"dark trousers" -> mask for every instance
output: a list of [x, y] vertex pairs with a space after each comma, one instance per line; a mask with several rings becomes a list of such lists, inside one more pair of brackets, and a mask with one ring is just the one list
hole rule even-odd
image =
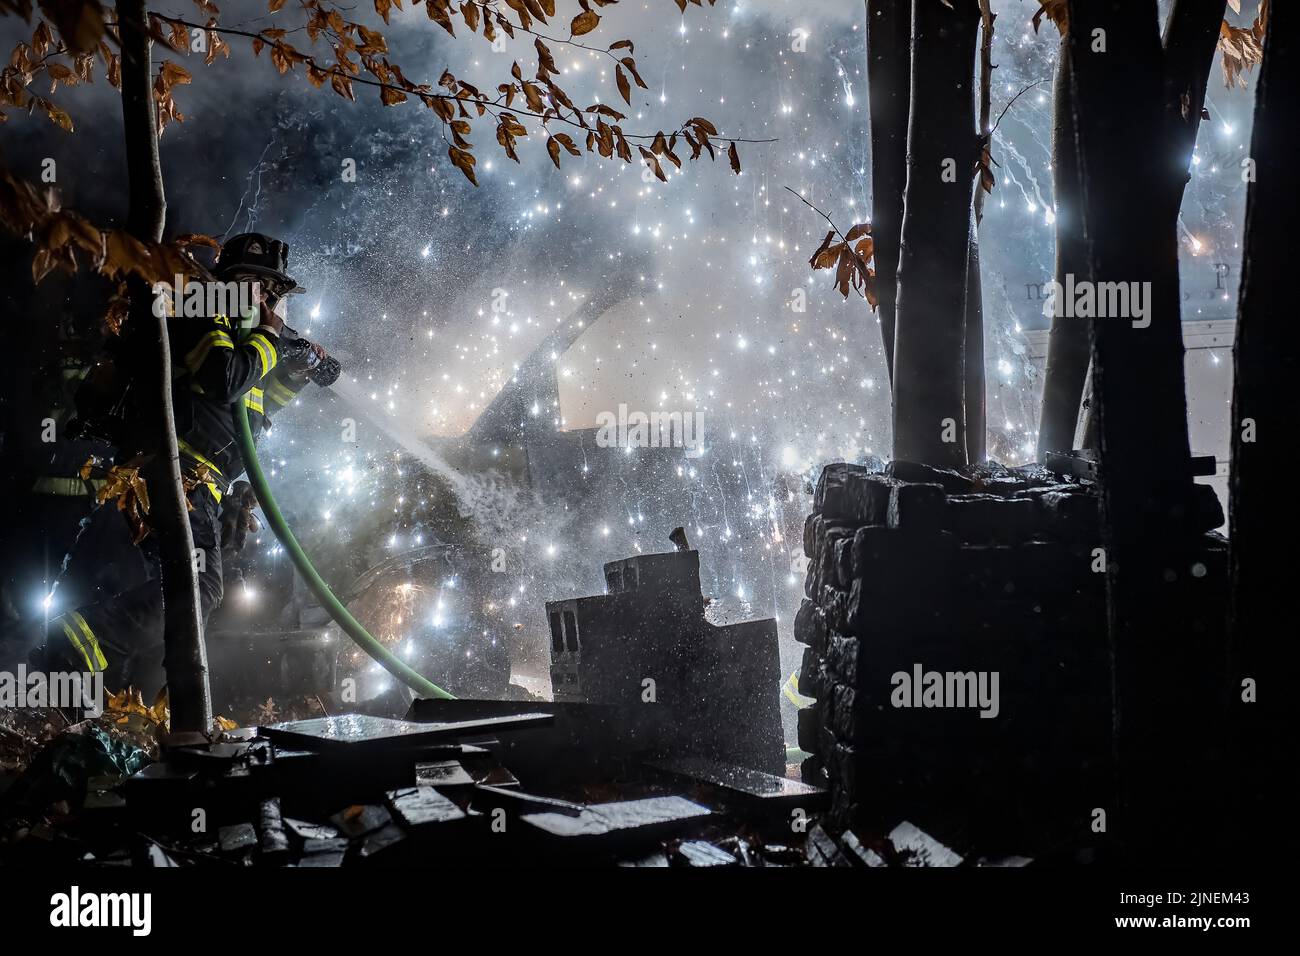
[[[103, 670], [105, 689], [118, 692], [130, 684], [147, 691], [146, 684], [161, 684], [164, 643], [164, 612], [157, 543], [152, 535], [141, 544], [150, 562], [151, 578], [108, 599], [59, 616], [51, 622], [46, 657], [72, 664], [76, 670]], [[201, 484], [188, 495], [194, 508], [188, 513], [195, 549], [201, 553], [198, 578], [203, 623], [223, 599], [223, 580], [220, 545], [219, 506], [212, 492]]]

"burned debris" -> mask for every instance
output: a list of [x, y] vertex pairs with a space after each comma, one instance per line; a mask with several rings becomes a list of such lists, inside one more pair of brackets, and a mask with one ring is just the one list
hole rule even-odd
[[[700, 590], [699, 552], [685, 548], [685, 535], [674, 533], [674, 552], [641, 555], [604, 565], [607, 594], [546, 603], [550, 634], [552, 688], [556, 702], [608, 705], [618, 709], [624, 722], [646, 725], [645, 734], [670, 734], [660, 745], [680, 754], [695, 754], [777, 773], [784, 771], [784, 757], [777, 698], [769, 691], [781, 681], [776, 622], [768, 619], [716, 627], [705, 619], [705, 600]], [[672, 722], [651, 724], [643, 718], [659, 708], [672, 712]]]
[[[808, 576], [792, 631], [801, 648], [796, 764], [788, 765], [776, 693], [781, 673], [775, 620], [716, 624], [707, 619], [698, 554], [679, 527], [668, 550], [604, 564], [605, 594], [545, 602], [553, 700], [414, 699], [403, 718], [355, 712], [261, 723], [206, 740], [200, 735], [167, 735], [148, 753], [86, 721], [55, 740], [4, 792], [0, 856], [13, 859], [63, 857], [97, 865], [349, 867], [390, 863], [520, 865], [539, 860], [639, 867], [805, 866], [843, 868], [1024, 866], [1039, 861], [1090, 860], [1097, 849], [1078, 836], [1076, 815], [1104, 802], [1112, 705], [1104, 622], [1103, 576], [1096, 569], [1100, 504], [1095, 483], [1063, 467], [943, 469], [899, 461], [885, 467], [832, 463], [821, 472], [803, 534]], [[1222, 514], [1210, 492], [1188, 514], [1197, 554], [1206, 635], [1225, 589]]]
[[[166, 734], [156, 755], [109, 738], [90, 721], [57, 739], [1, 796], [6, 824], [0, 855], [9, 860], [61, 857], [95, 865], [234, 865], [330, 867], [400, 863], [513, 865], [535, 860], [670, 867], [959, 865], [964, 858], [909, 823], [886, 832], [842, 815], [846, 791], [841, 773], [831, 774], [832, 791], [786, 776], [774, 688], [779, 678], [773, 621], [717, 626], [705, 621], [696, 551], [680, 548], [605, 565], [608, 595], [547, 603], [558, 692], [555, 701], [415, 700], [404, 719], [352, 713], [229, 730], [212, 742]], [[75, 762], [80, 776], [60, 767], [70, 749], [90, 755]], [[837, 514], [833, 492], [822, 510]]]
[[[90, 864], [342, 866], [395, 862], [523, 862], [540, 855], [586, 862], [640, 861], [657, 853], [671, 866], [762, 865], [763, 831], [798, 844], [797, 823], [822, 809], [825, 791], [783, 778], [783, 751], [774, 690], [779, 680], [775, 629], [771, 620], [719, 627], [705, 622], [696, 551], [680, 550], [607, 565], [611, 595], [548, 605], [548, 616], [561, 621], [555, 672], [575, 675], [555, 701], [415, 700], [405, 720], [357, 713], [279, 722], [228, 731], [210, 743], [192, 735], [164, 735], [156, 756], [108, 736], [90, 721], [58, 739], [0, 796], [7, 825], [0, 854], [9, 859], [61, 854]], [[54, 800], [64, 808], [57, 823], [47, 822]], [[75, 752], [79, 777], [62, 767]]]

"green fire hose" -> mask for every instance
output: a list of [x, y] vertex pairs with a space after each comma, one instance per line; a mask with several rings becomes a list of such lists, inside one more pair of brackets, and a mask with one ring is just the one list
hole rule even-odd
[[453, 695], [425, 678], [395, 656], [362, 626], [335, 595], [311, 563], [281, 514], [259, 462], [245, 406], [241, 400], [231, 406], [242, 455], [250, 482], [271, 528], [311, 591], [345, 633], [373, 659], [392, 675], [423, 697], [454, 699]]

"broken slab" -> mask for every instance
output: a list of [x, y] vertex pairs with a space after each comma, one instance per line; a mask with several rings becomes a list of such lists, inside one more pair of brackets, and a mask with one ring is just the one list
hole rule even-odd
[[286, 829], [300, 843], [304, 843], [309, 840], [324, 840], [338, 837], [339, 831], [332, 825], [314, 823], [286, 817], [283, 821]]
[[252, 849], [258, 845], [258, 836], [252, 823], [241, 823], [219, 828], [218, 833], [218, 839], [221, 851], [227, 854], [238, 854]]
[[180, 864], [162, 847], [154, 841], [147, 839], [143, 855], [143, 865], [152, 868], [179, 868]]
[[389, 792], [386, 796], [387, 804], [394, 818], [403, 826], [412, 831], [438, 824], [467, 820], [467, 814], [448, 798], [431, 787], [418, 786]]
[[852, 864], [871, 868], [879, 868], [887, 866], [885, 858], [874, 849], [862, 843], [860, 839], [851, 831], [846, 831], [841, 838], [841, 844], [847, 858]]
[[577, 817], [586, 809], [584, 805], [558, 799], [527, 793], [515, 788], [504, 788], [481, 783], [472, 793], [471, 804], [475, 810], [486, 813], [499, 806], [511, 812], [525, 813], [530, 812], [554, 812]]
[[577, 815], [555, 812], [521, 814], [520, 820], [541, 834], [570, 841], [575, 845], [605, 848], [628, 844], [666, 839], [686, 828], [704, 822], [713, 816], [712, 810], [679, 796], [668, 796], [590, 805]]
[[349, 750], [356, 748], [391, 750], [405, 750], [451, 738], [489, 734], [515, 729], [540, 727], [552, 723], [553, 716], [543, 713], [523, 713], [510, 715], [440, 723], [424, 723], [358, 714], [351, 714], [294, 721], [261, 727], [262, 732], [278, 745], [313, 750]]
[[303, 857], [337, 853], [341, 855], [346, 853], [350, 842], [345, 838], [336, 836], [331, 838], [309, 839], [304, 841], [301, 851]]
[[[421, 722], [447, 722], [541, 712], [554, 716], [554, 724], [520, 730], [503, 737], [498, 752], [499, 759], [516, 774], [525, 779], [577, 781], [605, 776], [620, 776], [637, 757], [665, 750], [673, 732], [672, 715], [665, 707], [645, 707], [637, 697], [635, 704], [624, 706], [578, 702], [503, 701], [471, 699], [417, 699], [412, 703], [406, 719]], [[501, 778], [485, 781], [472, 761], [462, 760], [467, 770], [478, 781], [501, 785]]]
[[905, 821], [897, 825], [887, 836], [900, 856], [904, 866], [917, 867], [955, 867], [963, 864], [963, 857], [911, 823]]
[[775, 843], [762, 845], [759, 849], [759, 856], [764, 866], [779, 867], [803, 866], [807, 861], [805, 854], [795, 847]]
[[816, 824], [808, 832], [806, 847], [808, 863], [815, 867], [847, 867], [851, 865], [834, 840], [823, 828], [820, 824]]
[[415, 769], [417, 787], [433, 787], [446, 791], [458, 791], [474, 787], [475, 780], [458, 760], [442, 760], [436, 761], [417, 763]]
[[407, 834], [401, 827], [395, 824], [389, 824], [365, 837], [358, 852], [358, 857], [363, 860], [372, 860], [379, 856], [396, 848], [407, 839]]
[[828, 793], [824, 789], [801, 782], [736, 765], [693, 756], [649, 763], [650, 768], [679, 780], [701, 785], [715, 792], [722, 801], [745, 811], [786, 815], [794, 809], [801, 809], [810, 814], [825, 808], [829, 803]]
[[503, 766], [496, 766], [487, 771], [484, 776], [475, 781], [478, 786], [489, 786], [501, 788], [511, 788], [520, 786], [520, 782], [510, 770]]
[[330, 817], [330, 822], [334, 824], [345, 837], [352, 838], [363, 836], [388, 824], [391, 820], [390, 814], [383, 806], [367, 804], [350, 806]]
[[260, 802], [257, 826], [260, 853], [263, 858], [270, 861], [281, 861], [288, 856], [289, 848], [289, 841], [281, 811], [280, 798], [271, 798]]
[[700, 868], [735, 867], [739, 865], [736, 856], [706, 841], [700, 840], [686, 840], [679, 843], [673, 849], [670, 861], [674, 866], [680, 866]]

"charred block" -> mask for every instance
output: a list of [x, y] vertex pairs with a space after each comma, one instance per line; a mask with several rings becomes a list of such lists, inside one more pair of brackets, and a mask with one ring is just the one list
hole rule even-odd
[[804, 648], [799, 674], [799, 688], [802, 695], [807, 697], [818, 698], [822, 696], [826, 688], [826, 683], [822, 668], [822, 658], [812, 647]]
[[1100, 534], [1100, 498], [1096, 494], [1084, 492], [1049, 492], [1039, 497], [1047, 522], [1047, 530], [1057, 537], [1068, 540], [1091, 542], [1098, 541]]
[[819, 735], [823, 725], [822, 716], [825, 712], [826, 708], [823, 701], [818, 701], [811, 705], [800, 709], [797, 715], [797, 741], [800, 748], [807, 752], [815, 752], [818, 745]]
[[853, 579], [866, 581], [868, 593], [885, 595], [918, 583], [939, 584], [947, 574], [958, 544], [954, 534], [943, 532], [912, 533], [898, 528], [869, 527], [858, 529], [853, 540]]
[[825, 662], [830, 675], [836, 682], [851, 686], [856, 685], [859, 648], [859, 638], [838, 634], [830, 634], [827, 644]]
[[807, 646], [819, 653], [825, 648], [827, 630], [824, 616], [816, 604], [804, 597], [796, 614], [793, 627], [794, 638], [798, 642]]
[[900, 484], [891, 488], [887, 520], [889, 528], [900, 528], [910, 531], [931, 532], [941, 530], [945, 520], [947, 501], [943, 486], [938, 484]]
[[905, 483], [939, 484], [947, 494], [968, 494], [975, 490], [974, 482], [956, 471], [903, 460], [895, 460], [886, 468], [886, 475]]
[[1036, 501], [1026, 498], [1011, 498], [988, 494], [950, 497], [947, 504], [947, 526], [962, 542], [981, 543], [988, 542], [1013, 543], [1027, 540], [1042, 528], [1041, 516]]
[[828, 521], [839, 521], [852, 525], [879, 524], [885, 521], [890, 490], [897, 482], [889, 477], [862, 466], [837, 463], [825, 467], [819, 480], [814, 500], [814, 510]]
[[826, 465], [823, 469], [815, 487], [813, 505], [815, 511], [829, 519], [837, 518], [844, 519], [850, 516], [848, 487], [852, 481], [869, 473], [865, 467], [848, 463], [839, 462]]
[[834, 539], [832, 545], [833, 557], [835, 569], [835, 586], [840, 589], [846, 591], [851, 587], [853, 576], [853, 537], [848, 535]]

